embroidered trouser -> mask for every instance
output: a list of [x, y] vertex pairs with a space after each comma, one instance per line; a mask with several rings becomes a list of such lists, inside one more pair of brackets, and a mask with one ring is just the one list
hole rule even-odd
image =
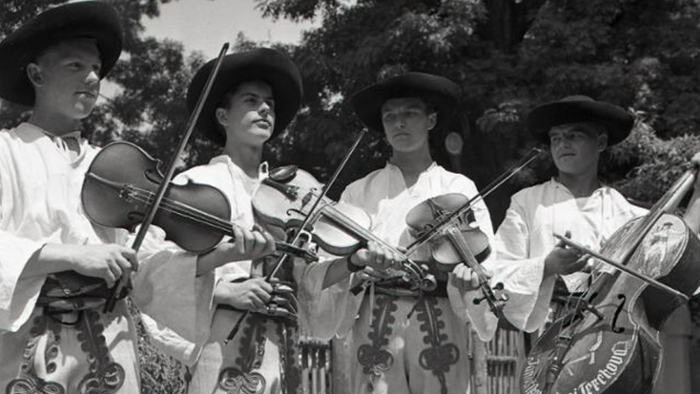
[[93, 393], [139, 393], [138, 363], [136, 356], [136, 331], [126, 313], [124, 302], [119, 302], [113, 314], [103, 315], [100, 310], [89, 310], [62, 315], [51, 316], [44, 314], [42, 308], [37, 308], [27, 322], [16, 332], [3, 332], [0, 336], [0, 392], [9, 394], [22, 393], [82, 394]]
[[274, 320], [261, 315], [249, 314], [242, 323], [234, 339], [225, 345], [224, 340], [241, 315], [240, 312], [218, 308], [214, 314], [210, 339], [204, 346], [198, 362], [192, 369], [192, 379], [189, 385], [188, 394], [270, 394], [295, 393], [299, 383], [299, 372], [294, 364], [296, 360], [296, 330], [280, 320]]
[[[389, 394], [401, 393], [420, 394], [457, 393], [462, 394], [469, 393], [470, 361], [467, 350], [469, 333], [468, 326], [453, 314], [447, 298], [433, 297], [417, 298], [376, 295], [372, 312], [368, 295], [363, 301], [359, 318], [346, 338], [345, 346], [335, 346], [335, 351], [346, 349], [343, 362], [349, 369], [349, 382], [350, 392], [358, 394], [362, 393]], [[345, 388], [335, 386], [341, 393]]]

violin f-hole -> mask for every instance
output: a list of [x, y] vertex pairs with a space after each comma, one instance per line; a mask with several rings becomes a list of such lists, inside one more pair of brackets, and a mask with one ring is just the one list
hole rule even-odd
[[163, 177], [162, 175], [157, 168], [159, 167], [160, 162], [159, 160], [157, 166], [156, 164], [156, 169], [150, 168], [145, 170], [144, 173], [145, 177], [150, 181], [156, 184], [160, 183]]
[[626, 296], [623, 294], [618, 294], [617, 298], [621, 300], [620, 304], [617, 307], [613, 317], [612, 322], [611, 330], [616, 333], [621, 333], [625, 331], [625, 327], [617, 327], [617, 321], [620, 313], [621, 313], [626, 302]]

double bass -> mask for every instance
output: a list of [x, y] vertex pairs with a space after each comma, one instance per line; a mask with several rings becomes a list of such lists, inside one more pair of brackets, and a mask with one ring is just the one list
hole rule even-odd
[[529, 353], [521, 372], [521, 392], [527, 394], [554, 393], [582, 394], [607, 393], [650, 393], [660, 369], [662, 350], [658, 330], [671, 313], [689, 298], [700, 284], [700, 241], [680, 217], [669, 213], [692, 186], [695, 178], [695, 170], [688, 170], [651, 209], [646, 216], [631, 220], [614, 233], [599, 252], [594, 252], [564, 237], [558, 236], [562, 243], [617, 268], [611, 270], [607, 264], [593, 273], [589, 288], [582, 295], [568, 298], [568, 311], [544, 332]]

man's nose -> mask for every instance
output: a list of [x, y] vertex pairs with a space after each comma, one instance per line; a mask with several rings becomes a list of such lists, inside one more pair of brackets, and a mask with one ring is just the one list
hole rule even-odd
[[556, 143], [556, 147], [559, 148], [571, 148], [571, 142], [572, 142], [571, 138], [566, 138], [566, 137], [561, 139]]
[[90, 84], [94, 84], [99, 82], [100, 80], [100, 78], [97, 70], [91, 70], [86, 76], [85, 81]]
[[269, 104], [265, 102], [264, 102], [260, 105], [258, 113], [262, 115], [267, 115], [271, 112], [271, 108]]
[[403, 116], [399, 116], [397, 119], [396, 124], [397, 127], [402, 129], [405, 128], [406, 124], [406, 121], [404, 117]]

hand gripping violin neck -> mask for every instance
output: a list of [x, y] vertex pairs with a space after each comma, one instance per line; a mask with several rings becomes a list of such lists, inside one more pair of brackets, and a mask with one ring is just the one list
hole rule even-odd
[[488, 284], [488, 275], [480, 264], [490, 253], [488, 238], [480, 229], [470, 226], [473, 221], [473, 208], [488, 195], [532, 162], [543, 153], [543, 149], [533, 148], [530, 153], [513, 166], [496, 178], [479, 193], [470, 198], [456, 193], [447, 194], [429, 199], [415, 207], [408, 214], [406, 220], [409, 227], [412, 231], [415, 239], [407, 248], [406, 255], [410, 256], [426, 246], [430, 248], [431, 254], [439, 269], [450, 272], [458, 263], [464, 263], [477, 274], [483, 297], [473, 300], [476, 305], [486, 300], [492, 312], [499, 318], [503, 317], [502, 309], [508, 299], [501, 282], [492, 287]]
[[[353, 143], [341, 162], [335, 170], [328, 183], [322, 187], [320, 193], [316, 194], [306, 195], [304, 200], [305, 204], [310, 204], [309, 212], [315, 212], [316, 209], [326, 197], [327, 192], [347, 163], [352, 154], [356, 149], [367, 130], [363, 129]], [[280, 170], [273, 170], [269, 179], [264, 181], [262, 187], [266, 184], [277, 185], [273, 189], [275, 194], [280, 195], [279, 191], [283, 190], [295, 198], [298, 196], [298, 189], [295, 185], [290, 185], [280, 188], [281, 184], [288, 183], [297, 178], [298, 172], [295, 167], [288, 167]], [[297, 231], [286, 232], [291, 239], [290, 244], [295, 245], [299, 242], [307, 243], [311, 240], [311, 236], [307, 230], [312, 224], [312, 215], [306, 215], [301, 221]], [[260, 191], [260, 187], [253, 197], [253, 207], [255, 215], [267, 224], [276, 222], [270, 216], [265, 214], [265, 210], [260, 210], [256, 200], [260, 200], [257, 196]], [[284, 254], [277, 262], [266, 276], [266, 280], [270, 281], [287, 260], [288, 255]], [[227, 343], [236, 335], [241, 323], [249, 313], [247, 310], [236, 322], [226, 338], [225, 343]], [[276, 221], [286, 223], [289, 209], [286, 209], [281, 212], [274, 211], [278, 215]], [[272, 204], [279, 204], [279, 198]]]
[[[422, 267], [411, 260], [401, 252], [367, 229], [371, 227], [371, 219], [363, 209], [323, 197], [313, 211], [311, 202], [319, 198], [322, 185], [310, 173], [294, 168], [287, 167], [283, 169], [273, 170], [270, 177], [262, 182], [253, 199], [253, 207], [258, 217], [268, 226], [278, 227], [287, 231], [291, 230], [296, 231], [302, 226], [304, 219], [309, 218], [304, 229], [321, 249], [336, 256], [348, 256], [371, 241], [378, 243], [405, 259], [401, 263], [401, 270], [389, 269], [388, 275], [399, 276], [412, 290], [431, 291], [436, 288], [435, 278]], [[295, 173], [293, 177], [275, 175]]]
[[[700, 284], [700, 241], [680, 217], [668, 214], [692, 185], [695, 175], [694, 170], [688, 170], [654, 206], [646, 216], [630, 220], [611, 236], [599, 253], [582, 248], [583, 252], [607, 264], [594, 273], [592, 283], [580, 297], [570, 297], [570, 310], [552, 324], [542, 335], [529, 353], [521, 373], [521, 389], [523, 393], [650, 393], [661, 362], [661, 346], [658, 335], [658, 330], [671, 313], [691, 295]], [[562, 236], [560, 239], [570, 247], [580, 247]]]
[[[441, 236], [433, 237], [429, 244], [432, 260], [437, 266], [437, 270], [451, 272], [455, 266], [461, 263], [472, 269], [477, 276], [483, 296], [473, 300], [474, 304], [479, 304], [483, 301], [487, 302], [491, 311], [499, 318], [504, 318], [502, 310], [509, 297], [501, 291], [505, 288], [500, 282], [491, 287], [489, 283], [489, 276], [481, 264], [491, 253], [488, 237], [478, 228], [472, 210], [465, 215], [451, 222], [452, 225], [444, 227]], [[416, 238], [425, 237], [425, 232], [434, 231], [435, 224], [440, 222], [447, 215], [463, 206], [468, 200], [466, 196], [458, 193], [450, 193], [428, 199], [414, 207], [405, 217], [412, 236]]]

